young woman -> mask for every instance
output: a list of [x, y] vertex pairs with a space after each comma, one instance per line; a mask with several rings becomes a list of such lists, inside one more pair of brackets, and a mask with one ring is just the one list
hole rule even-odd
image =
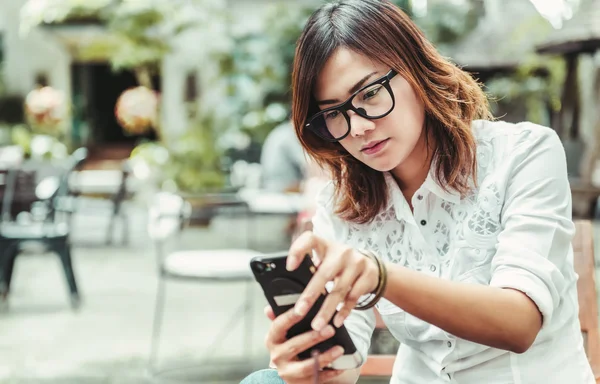
[[[300, 141], [311, 156], [332, 173], [332, 181], [320, 194], [312, 232], [303, 233], [292, 245], [287, 269], [295, 269], [304, 254], [314, 252], [319, 268], [294, 309], [275, 319], [269, 307], [266, 312], [273, 321], [266, 340], [274, 369], [256, 372], [242, 383], [355, 383], [360, 370], [313, 372], [313, 360], [299, 361], [294, 356], [332, 335], [331, 318], [335, 327], [345, 323], [361, 355], [365, 358], [375, 321], [371, 306], [375, 305], [392, 334], [401, 342], [391, 383], [534, 384], [595, 383], [585, 355], [578, 317], [578, 303], [571, 242], [574, 232], [565, 156], [560, 140], [553, 130], [530, 123], [510, 124], [491, 120], [485, 95], [473, 78], [442, 57], [402, 11], [386, 0], [347, 0], [324, 5], [313, 14], [298, 41], [293, 76], [293, 119]], [[312, 325], [315, 331], [287, 340], [286, 331], [306, 313], [329, 280], [336, 283]], [[317, 357], [320, 367], [325, 367], [343, 352], [335, 347]]]

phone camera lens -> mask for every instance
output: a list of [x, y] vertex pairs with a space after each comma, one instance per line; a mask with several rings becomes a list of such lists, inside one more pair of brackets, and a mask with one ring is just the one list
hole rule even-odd
[[253, 265], [257, 273], [263, 273], [265, 270], [265, 268], [263, 264], [261, 263], [257, 263]]

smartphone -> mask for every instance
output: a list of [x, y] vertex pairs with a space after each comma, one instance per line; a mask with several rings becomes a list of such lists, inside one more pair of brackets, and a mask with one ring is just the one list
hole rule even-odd
[[[279, 316], [294, 306], [312, 277], [316, 269], [309, 255], [305, 256], [300, 266], [295, 271], [287, 271], [286, 266], [287, 254], [278, 254], [255, 257], [249, 263], [256, 280], [261, 286], [266, 298], [273, 310], [275, 316]], [[362, 363], [362, 359], [355, 346], [346, 328], [342, 324], [341, 328], [335, 328], [335, 333], [333, 337], [299, 353], [298, 358], [302, 360], [309, 358], [315, 349], [322, 353], [337, 345], [344, 347], [344, 354], [333, 362], [328, 368], [339, 370], [344, 370], [358, 368]], [[319, 311], [328, 293], [324, 291], [304, 318], [288, 330], [287, 335], [288, 339], [312, 330], [311, 323], [313, 319]], [[333, 325], [333, 317], [329, 324]]]

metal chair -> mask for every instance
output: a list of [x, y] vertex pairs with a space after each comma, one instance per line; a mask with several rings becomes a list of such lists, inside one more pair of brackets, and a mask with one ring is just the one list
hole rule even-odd
[[167, 281], [221, 282], [225, 283], [238, 282], [245, 282], [247, 287], [245, 301], [232, 316], [230, 321], [219, 332], [208, 350], [208, 355], [214, 353], [223, 338], [239, 320], [242, 316], [246, 319], [245, 326], [244, 349], [246, 357], [251, 355], [252, 318], [253, 304], [252, 290], [253, 278], [249, 265], [250, 258], [262, 254], [255, 251], [243, 249], [195, 250], [166, 252], [167, 242], [180, 234], [190, 220], [192, 210], [191, 205], [178, 195], [160, 191], [154, 198], [149, 211], [148, 233], [153, 241], [156, 250], [159, 274], [159, 280], [157, 292], [148, 374], [153, 378], [168, 375], [174, 371], [187, 369], [183, 367], [162, 370], [158, 368], [158, 356], [164, 311], [166, 287]]
[[[59, 172], [59, 176], [49, 176], [36, 184], [35, 173], [27, 172], [20, 168], [8, 170], [2, 200], [2, 220], [0, 224], [0, 300], [6, 304], [10, 288], [14, 266], [16, 258], [27, 244], [34, 243], [42, 245], [46, 250], [56, 254], [60, 258], [69, 288], [71, 305], [75, 309], [79, 307], [81, 301], [72, 265], [71, 248], [69, 240], [70, 224], [70, 217], [73, 212], [69, 210], [64, 210], [62, 202], [69, 198], [68, 178], [71, 173], [81, 167], [87, 156], [87, 152], [84, 148], [74, 152], [63, 169]], [[15, 216], [13, 208], [15, 202], [20, 202], [22, 206], [28, 205], [24, 211], [20, 206]], [[19, 219], [23, 213], [27, 214], [25, 222]], [[19, 200], [23, 195], [27, 196], [24, 202]]]
[[104, 242], [108, 246], [115, 244], [115, 234], [117, 226], [117, 221], [121, 221], [120, 241], [121, 245], [127, 245], [129, 241], [129, 222], [124, 203], [135, 195], [135, 191], [131, 189], [134, 178], [129, 160], [124, 160], [121, 164], [121, 170], [85, 170], [73, 174], [70, 181], [70, 185], [73, 191], [73, 195], [83, 197], [79, 201], [79, 210], [90, 216], [103, 216], [110, 215]]

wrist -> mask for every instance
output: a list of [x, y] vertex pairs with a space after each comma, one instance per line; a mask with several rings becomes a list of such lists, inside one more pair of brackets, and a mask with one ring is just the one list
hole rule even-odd
[[376, 291], [380, 283], [380, 270], [374, 255], [371, 256], [363, 254], [363, 258], [365, 255], [368, 261], [367, 264], [367, 274], [369, 278], [370, 283], [368, 291], [369, 293], [374, 294]]
[[368, 294], [370, 298], [359, 303], [354, 309], [365, 310], [374, 307], [383, 296], [387, 285], [387, 270], [383, 260], [382, 260], [373, 253], [367, 250], [358, 250], [362, 255], [370, 261], [367, 265], [365, 274], [371, 283], [368, 286]]

